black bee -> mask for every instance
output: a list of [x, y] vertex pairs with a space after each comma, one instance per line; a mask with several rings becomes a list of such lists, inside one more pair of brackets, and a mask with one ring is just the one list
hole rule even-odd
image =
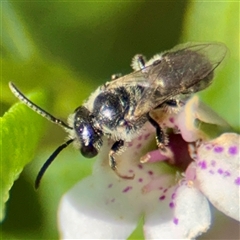
[[151, 113], [155, 110], [167, 105], [170, 108], [179, 108], [184, 104], [191, 94], [204, 89], [210, 85], [214, 76], [214, 70], [223, 60], [227, 51], [226, 45], [219, 43], [188, 43], [179, 45], [172, 49], [161, 54], [156, 55], [148, 61], [141, 55], [137, 55], [133, 58], [132, 65], [134, 71], [128, 75], [122, 76], [120, 74], [112, 76], [112, 80], [97, 88], [83, 104], [75, 110], [75, 112], [69, 116], [67, 124], [51, 115], [29, 100], [15, 87], [13, 83], [9, 83], [10, 88], [14, 95], [32, 109], [49, 120], [65, 128], [69, 135], [69, 140], [57, 148], [42, 167], [36, 179], [35, 186], [37, 189], [44, 173], [50, 164], [60, 152], [63, 149], [73, 142], [75, 146], [81, 153], [84, 157], [91, 158], [97, 155], [103, 143], [103, 137], [106, 136], [114, 141], [109, 154], [109, 165], [120, 177], [130, 179], [135, 176], [123, 176], [117, 170], [117, 164], [115, 160], [115, 156], [123, 147], [125, 142], [130, 142], [139, 132], [145, 123], [148, 121], [156, 128], [156, 139], [158, 147], [163, 148], [166, 144], [166, 137], [160, 125], [151, 117]]

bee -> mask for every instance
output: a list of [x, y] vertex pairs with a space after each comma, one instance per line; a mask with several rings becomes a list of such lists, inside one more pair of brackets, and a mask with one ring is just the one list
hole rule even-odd
[[226, 46], [221, 43], [189, 43], [179, 45], [170, 50], [156, 55], [148, 61], [143, 55], [138, 54], [133, 58], [132, 63], [133, 72], [127, 75], [115, 74], [110, 81], [97, 88], [84, 103], [75, 110], [68, 118], [68, 124], [53, 116], [32, 102], [22, 93], [17, 88], [13, 83], [9, 82], [9, 87], [15, 96], [33, 110], [50, 121], [63, 127], [69, 133], [69, 139], [63, 144], [59, 146], [47, 160], [39, 171], [35, 183], [35, 187], [38, 188], [42, 177], [46, 170], [59, 153], [71, 143], [78, 149], [84, 157], [89, 158], [95, 157], [102, 147], [104, 136], [114, 141], [109, 152], [109, 164], [112, 170], [122, 178], [131, 179], [135, 176], [126, 176], [118, 172], [115, 156], [121, 152], [125, 143], [130, 141], [139, 134], [144, 124], [148, 121], [156, 128], [156, 142], [158, 147], [163, 149], [166, 145], [166, 135], [161, 127], [153, 117], [151, 113], [157, 109], [167, 106], [171, 109], [177, 109], [181, 108], [192, 94], [200, 91], [206, 88], [212, 83], [214, 75], [214, 71], [223, 60], [227, 52]]

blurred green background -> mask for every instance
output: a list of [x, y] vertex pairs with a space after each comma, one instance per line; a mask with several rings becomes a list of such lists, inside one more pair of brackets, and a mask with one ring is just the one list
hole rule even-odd
[[[155, 54], [168, 49], [181, 42], [219, 41], [224, 43], [228, 46], [230, 53], [211, 87], [200, 94], [201, 98], [232, 125], [239, 132], [239, 2], [155, 1], [117, 1], [69, 1], [61, 2], [56, 1], [10, 2], [6, 1], [1, 3], [2, 35], [1, 49], [2, 53], [1, 84], [1, 111], [2, 115], [17, 101], [8, 89], [8, 82], [12, 81], [25, 93], [40, 92], [45, 100], [36, 102], [54, 115], [66, 120], [68, 115], [83, 102], [96, 87], [108, 80], [113, 73], [129, 73], [131, 60], [135, 54], [142, 53], [149, 58]], [[34, 156], [33, 160], [24, 170], [10, 192], [10, 198], [7, 203], [5, 219], [1, 226], [2, 239], [58, 239], [56, 217], [58, 204], [61, 196], [66, 191], [76, 182], [90, 173], [94, 160], [85, 159], [71, 147], [62, 152], [47, 172], [38, 191], [34, 191], [33, 186], [34, 179], [40, 167], [57, 146], [63, 142], [66, 135], [60, 128], [43, 120], [45, 124], [40, 128], [33, 119], [31, 127], [37, 129], [25, 134], [22, 140], [28, 145], [20, 157], [28, 159], [18, 167], [22, 168]], [[21, 139], [22, 132], [18, 128], [18, 124], [22, 125], [21, 116], [15, 114], [14, 120], [17, 124], [3, 125], [1, 121], [1, 128], [6, 130], [2, 136], [2, 162], [8, 166], [15, 149], [21, 150], [21, 140], [10, 148], [3, 139]], [[40, 131], [36, 147], [31, 141], [35, 131]], [[142, 238], [141, 230], [136, 230], [130, 238]], [[1, 179], [7, 178], [7, 174], [1, 169]], [[29, 117], [30, 111], [23, 110], [23, 114]], [[3, 159], [5, 152], [10, 157]], [[10, 167], [6, 171], [16, 171]], [[13, 134], [13, 127], [18, 130]], [[30, 155], [25, 154], [29, 151]]]

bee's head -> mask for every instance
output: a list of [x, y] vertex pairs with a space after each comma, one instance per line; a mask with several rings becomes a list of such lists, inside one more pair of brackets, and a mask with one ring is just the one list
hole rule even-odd
[[98, 154], [98, 150], [102, 144], [102, 132], [99, 131], [94, 128], [92, 118], [93, 120], [93, 118], [88, 109], [83, 106], [79, 106], [75, 111], [73, 117], [74, 115], [73, 124], [73, 129], [75, 137], [76, 142], [78, 142], [80, 146], [80, 150], [82, 155], [85, 157], [90, 158], [94, 157]]

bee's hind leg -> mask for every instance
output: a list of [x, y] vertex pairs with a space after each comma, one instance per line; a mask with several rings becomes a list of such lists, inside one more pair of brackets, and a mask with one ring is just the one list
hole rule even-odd
[[156, 140], [158, 148], [165, 149], [165, 146], [167, 142], [166, 136], [164, 132], [157, 122], [151, 117], [149, 113], [148, 112], [147, 117], [149, 121], [153, 126], [154, 128], [155, 126], [156, 132]]
[[120, 178], [127, 179], [133, 179], [135, 175], [129, 176], [123, 175], [119, 173], [117, 169], [117, 165], [114, 155], [116, 155], [122, 148], [124, 144], [124, 141], [122, 140], [118, 140], [120, 141], [116, 141], [111, 148], [110, 152], [109, 153], [109, 164], [111, 168]]

